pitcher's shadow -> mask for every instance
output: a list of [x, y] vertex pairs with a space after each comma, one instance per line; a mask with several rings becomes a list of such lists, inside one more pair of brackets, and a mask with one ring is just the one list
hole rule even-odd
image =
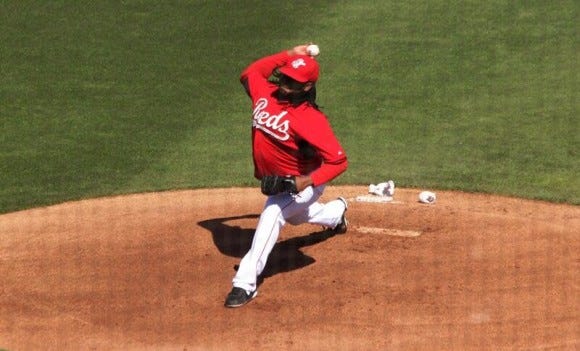
[[[315, 262], [316, 260], [302, 252], [301, 248], [317, 244], [326, 240], [335, 235], [332, 231], [326, 230], [321, 230], [304, 236], [296, 237], [277, 242], [269, 256], [268, 261], [264, 270], [259, 278], [258, 285], [265, 279], [279, 273], [287, 272], [303, 268]], [[247, 252], [251, 246], [255, 230], [255, 228], [243, 228], [239, 226], [229, 224], [227, 222], [244, 219], [256, 219], [256, 225], [259, 214], [250, 214], [237, 216], [209, 219], [198, 222], [199, 225], [211, 232], [213, 241], [220, 253], [232, 257], [242, 258]]]

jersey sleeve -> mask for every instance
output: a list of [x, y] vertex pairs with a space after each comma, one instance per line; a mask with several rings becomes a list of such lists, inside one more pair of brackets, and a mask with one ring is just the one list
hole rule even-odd
[[318, 112], [308, 116], [309, 124], [298, 129], [296, 132], [317, 150], [323, 161], [321, 166], [313, 172], [310, 175], [315, 186], [321, 185], [330, 181], [342, 174], [348, 168], [348, 162], [346, 154], [336, 137], [326, 117], [322, 113]]
[[260, 89], [272, 74], [273, 70], [286, 64], [290, 56], [287, 51], [282, 51], [282, 52], [272, 55], [264, 57], [252, 63], [241, 73], [240, 80], [246, 91], [251, 98], [255, 97]]

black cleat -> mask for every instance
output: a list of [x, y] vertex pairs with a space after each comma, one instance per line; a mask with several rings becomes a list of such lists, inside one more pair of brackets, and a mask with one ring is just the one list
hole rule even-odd
[[233, 287], [233, 288], [226, 298], [224, 306], [230, 308], [240, 307], [248, 303], [252, 300], [257, 296], [257, 289], [248, 294], [243, 288]]
[[345, 205], [345, 209], [342, 215], [341, 220], [332, 230], [335, 234], [343, 234], [347, 232], [348, 222], [345, 215], [348, 208], [347, 201], [343, 197], [339, 197], [338, 200], [342, 201]]

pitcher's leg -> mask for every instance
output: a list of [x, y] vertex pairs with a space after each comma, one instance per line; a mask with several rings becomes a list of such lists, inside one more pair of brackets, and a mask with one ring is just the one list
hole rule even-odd
[[233, 286], [241, 288], [249, 292], [256, 290], [257, 278], [264, 268], [266, 264], [268, 256], [272, 250], [278, 238], [280, 230], [285, 223], [282, 213], [282, 207], [284, 204], [276, 202], [266, 203], [266, 206], [260, 217], [253, 239], [251, 248], [243, 258], [240, 263], [238, 270], [233, 280]]
[[315, 207], [312, 212], [308, 223], [319, 224], [329, 228], [334, 228], [340, 223], [347, 208], [346, 200], [340, 199], [336, 199], [326, 203], [320, 207]]
[[312, 203], [308, 208], [292, 217], [287, 219], [287, 222], [295, 225], [303, 223], [318, 224], [328, 228], [335, 228], [341, 221], [347, 205], [341, 200], [337, 199], [328, 202], [324, 204], [317, 202]]
[[309, 206], [319, 198], [322, 193], [324, 186], [315, 188], [309, 187], [296, 195], [283, 194], [268, 197], [263, 211], [260, 217], [253, 240], [251, 248], [241, 261], [237, 272], [233, 280], [233, 286], [241, 288], [249, 292], [256, 289], [257, 278], [263, 271], [267, 262], [268, 257], [276, 243], [281, 229], [286, 224], [286, 219], [305, 212]]

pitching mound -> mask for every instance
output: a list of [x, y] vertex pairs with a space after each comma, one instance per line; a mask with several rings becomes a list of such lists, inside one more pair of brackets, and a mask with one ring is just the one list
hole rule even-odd
[[13, 213], [0, 216], [0, 349], [17, 350], [378, 350], [578, 349], [578, 307], [580, 207], [456, 192], [437, 192], [437, 203], [428, 206], [417, 201], [418, 189], [397, 189], [393, 203], [355, 202], [357, 196], [366, 194], [366, 187], [329, 187], [322, 200], [326, 201], [341, 195], [350, 198], [348, 216], [351, 226], [347, 234], [333, 236], [312, 225], [285, 227], [268, 263], [257, 299], [238, 310], [222, 307], [238, 262], [249, 246], [264, 199], [257, 189], [216, 189], [146, 194], [90, 200]]

